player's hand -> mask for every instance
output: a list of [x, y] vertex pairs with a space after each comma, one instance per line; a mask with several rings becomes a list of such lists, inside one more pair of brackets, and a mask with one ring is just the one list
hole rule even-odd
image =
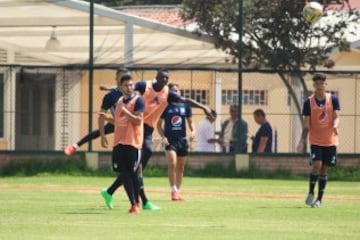
[[99, 88], [101, 91], [106, 91], [107, 89], [107, 87], [103, 85], [100, 85]]
[[301, 141], [297, 146], [296, 150], [298, 151], [296, 152], [303, 153], [305, 152], [305, 144]]
[[225, 142], [223, 138], [219, 138], [218, 140], [219, 144], [223, 147], [225, 146]]
[[193, 131], [190, 132], [189, 140], [192, 141], [195, 139], [195, 132]]
[[213, 115], [211, 109], [207, 107], [205, 107], [204, 110], [204, 112], [206, 115], [214, 120], [216, 119], [216, 116]]
[[105, 137], [101, 137], [101, 143], [102, 147], [107, 148], [108, 146], [108, 142], [106, 137], [104, 136]]
[[169, 144], [168, 139], [165, 137], [162, 138], [162, 143], [164, 146], [168, 146]]

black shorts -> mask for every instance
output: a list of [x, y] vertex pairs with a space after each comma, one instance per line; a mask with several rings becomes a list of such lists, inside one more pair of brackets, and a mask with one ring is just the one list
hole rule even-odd
[[140, 162], [141, 152], [139, 149], [135, 148], [132, 146], [118, 144], [120, 145], [116, 145], [113, 149], [112, 156], [112, 165], [113, 171], [118, 172], [129, 172], [127, 173], [133, 172], [136, 170]]
[[331, 146], [327, 147], [314, 145], [311, 145], [310, 160], [310, 165], [311, 165], [313, 161], [322, 161], [323, 166], [324, 165], [331, 166], [336, 166], [337, 160], [337, 151], [336, 146]]
[[165, 145], [165, 150], [172, 150], [176, 152], [177, 156], [183, 157], [188, 155], [188, 150], [189, 146], [188, 142], [186, 138], [182, 139], [174, 140], [168, 140], [170, 144], [166, 146]]

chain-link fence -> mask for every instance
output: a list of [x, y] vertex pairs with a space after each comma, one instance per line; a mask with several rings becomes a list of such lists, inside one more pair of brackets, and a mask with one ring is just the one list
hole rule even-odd
[[[103, 97], [107, 92], [99, 90], [101, 85], [111, 87], [115, 85], [115, 68], [98, 68], [94, 70], [93, 85], [89, 88], [89, 72], [83, 68], [57, 67], [47, 67], [5, 66], [0, 68], [0, 150], [61, 150], [67, 145], [78, 141], [92, 129], [97, 129], [97, 113], [100, 109]], [[294, 152], [301, 133], [301, 122], [299, 112], [305, 95], [302, 81], [288, 73], [260, 72], [243, 72], [242, 77], [242, 117], [249, 125], [248, 151], [251, 151], [251, 136], [255, 134], [259, 127], [255, 122], [253, 116], [254, 110], [260, 108], [265, 111], [267, 119], [272, 126], [274, 135], [273, 147], [276, 152]], [[219, 131], [222, 122], [229, 117], [229, 105], [238, 103], [238, 72], [229, 70], [170, 70], [170, 82], [179, 84], [183, 96], [192, 98], [218, 111], [218, 117], [214, 125], [214, 130]], [[360, 153], [360, 97], [359, 72], [328, 72], [327, 89], [339, 96], [341, 109], [339, 133], [340, 141], [339, 152], [346, 153]], [[156, 70], [130, 69], [135, 80], [152, 80], [156, 74]], [[204, 118], [203, 112], [199, 109], [193, 109], [193, 121], [196, 127], [200, 120]], [[161, 152], [162, 148], [157, 130], [154, 130], [154, 150]], [[97, 151], [112, 150], [101, 148], [99, 139], [92, 141], [91, 150]], [[304, 74], [303, 78], [308, 91], [312, 90], [311, 74]], [[83, 144], [79, 150], [89, 150], [88, 144]], [[195, 142], [191, 142], [191, 151], [195, 151]], [[89, 121], [92, 116], [92, 127], [89, 129]]]

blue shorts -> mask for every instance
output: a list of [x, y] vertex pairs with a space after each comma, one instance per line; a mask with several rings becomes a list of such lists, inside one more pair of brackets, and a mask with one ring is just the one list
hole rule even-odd
[[169, 145], [165, 146], [165, 150], [169, 151], [170, 150], [175, 151], [177, 155], [178, 156], [183, 157], [188, 155], [188, 150], [189, 146], [188, 142], [186, 138], [181, 139], [173, 140], [168, 139], [169, 143]]
[[337, 151], [336, 146], [331, 146], [327, 147], [315, 145], [311, 145], [310, 160], [310, 165], [312, 165], [312, 162], [315, 161], [322, 161], [322, 164], [328, 166], [336, 166], [337, 160]]

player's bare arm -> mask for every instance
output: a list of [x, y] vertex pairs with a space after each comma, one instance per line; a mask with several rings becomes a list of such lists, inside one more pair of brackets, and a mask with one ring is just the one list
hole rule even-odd
[[107, 114], [107, 110], [103, 109], [102, 108], [98, 114], [98, 125], [101, 139], [101, 143], [102, 147], [107, 148], [108, 144], [108, 143], [104, 130], [105, 120], [106, 122], [107, 117], [106, 112]]
[[189, 136], [190, 141], [193, 141], [195, 137], [195, 128], [194, 124], [192, 120], [192, 118], [187, 118], [187, 121], [190, 132], [190, 138]]
[[110, 91], [115, 88], [118, 86], [112, 86], [108, 87], [110, 86], [100, 85], [99, 88], [99, 90], [104, 91]]
[[339, 117], [339, 111], [335, 110], [337, 111], [334, 111], [334, 118], [333, 122], [334, 134], [337, 135], [338, 135], [338, 128], [340, 120]]
[[210, 116], [214, 118], [211, 113], [211, 109], [204, 105], [192, 99], [188, 98], [181, 97], [180, 100], [182, 102], [186, 104], [191, 107], [198, 108], [202, 109], [207, 116]]
[[160, 136], [162, 140], [162, 144], [166, 145], [165, 146], [169, 145], [169, 143], [165, 135], [164, 129], [163, 126], [164, 120], [160, 118], [158, 122], [157, 123], [157, 129]]
[[303, 129], [300, 140], [297, 147], [297, 151], [301, 153], [305, 152], [306, 149], [305, 148], [308, 135], [309, 131], [310, 122], [310, 118], [309, 116], [305, 116], [304, 118], [303, 125]]
[[127, 114], [127, 116], [131, 123], [136, 124], [134, 125], [138, 125], [142, 124], [143, 114], [143, 112], [138, 112], [132, 113], [127, 109], [123, 106], [121, 106], [121, 109], [126, 116]]

